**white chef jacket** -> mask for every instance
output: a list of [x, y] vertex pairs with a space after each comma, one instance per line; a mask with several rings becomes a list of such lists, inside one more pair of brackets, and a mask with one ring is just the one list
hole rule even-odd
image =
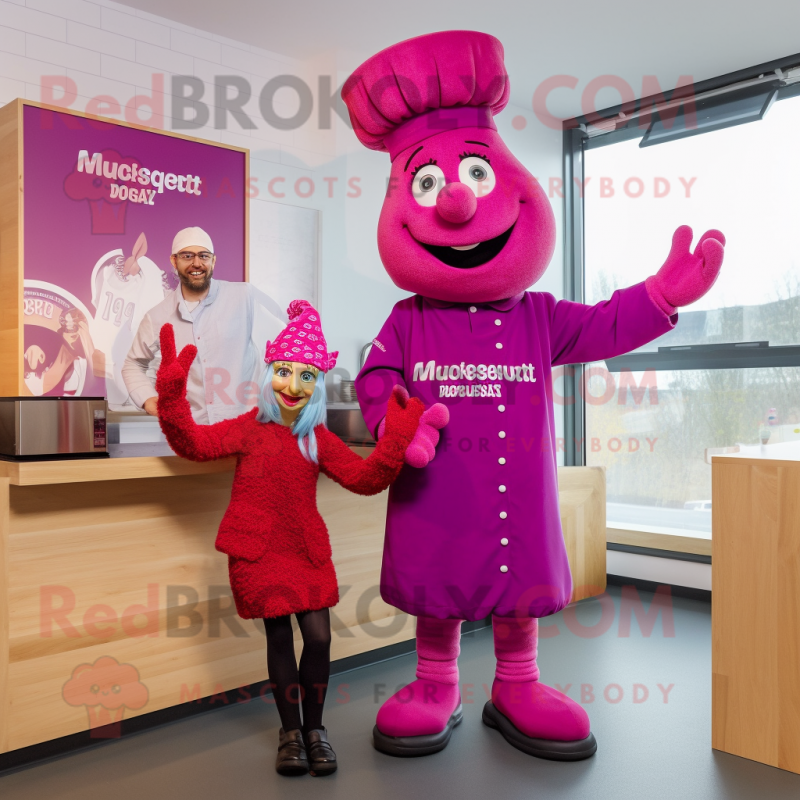
[[208, 294], [193, 311], [188, 310], [180, 285], [161, 302], [146, 313], [138, 329], [122, 370], [123, 379], [134, 403], [141, 409], [148, 398], [156, 396], [154, 376], [160, 362], [159, 331], [166, 322], [173, 325], [178, 353], [185, 345], [194, 344], [198, 349], [198, 354], [190, 370], [187, 387], [187, 394], [194, 420], [199, 424], [209, 424], [241, 415], [254, 406], [257, 394], [257, 384], [263, 365], [263, 354], [267, 339], [274, 339], [287, 325], [276, 302], [251, 284], [212, 279]]

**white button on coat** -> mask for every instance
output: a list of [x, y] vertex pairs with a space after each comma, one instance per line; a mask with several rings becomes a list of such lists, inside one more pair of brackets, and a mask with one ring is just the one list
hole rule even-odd
[[500, 326], [502, 324], [500, 319], [495, 319], [495, 324], [496, 326]]
[[504, 457], [500, 457], [497, 462], [501, 465], [505, 465], [506, 464], [506, 460]]
[[501, 538], [500, 542], [502, 546], [507, 546], [509, 542], [509, 540], [508, 539], [504, 537], [505, 538]]
[[498, 349], [502, 349], [503, 347], [502, 343], [498, 342], [497, 344], [496, 342], [496, 348]]
[[506, 487], [505, 485], [501, 485], [499, 486], [499, 490], [501, 493], [505, 493], [506, 491]]
[[501, 519], [506, 519], [507, 517], [507, 512], [504, 511], [499, 513], [499, 515]]
[[506, 435], [505, 431], [500, 431], [498, 435], [499, 435], [499, 438], [503, 439], [507, 436]]
[[470, 306], [469, 310], [472, 314], [473, 313], [477, 312], [477, 307], [473, 306]]
[[502, 404], [498, 406], [498, 411], [503, 412], [506, 410], [505, 405], [502, 405]]
[[499, 570], [503, 573], [507, 573], [508, 572], [508, 568], [506, 565], [502, 565]]

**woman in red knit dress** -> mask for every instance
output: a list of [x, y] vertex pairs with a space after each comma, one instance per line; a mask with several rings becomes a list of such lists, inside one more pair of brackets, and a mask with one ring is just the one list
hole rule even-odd
[[[316, 507], [316, 485], [320, 471], [354, 493], [369, 495], [383, 491], [396, 479], [403, 465], [404, 455], [416, 432], [424, 405], [398, 390], [389, 405], [385, 431], [371, 456], [363, 460], [325, 427], [324, 373], [335, 365], [337, 353], [328, 354], [317, 313], [306, 301], [294, 301], [289, 308], [289, 326], [274, 343], [266, 343], [268, 368], [261, 385], [258, 407], [239, 417], [211, 425], [195, 424], [186, 395], [187, 375], [197, 351], [188, 345], [176, 357], [173, 326], [166, 324], [160, 332], [162, 361], [156, 380], [159, 422], [175, 453], [196, 462], [237, 456], [231, 499], [220, 526], [215, 548], [228, 555], [230, 582], [238, 614], [245, 619], [263, 618], [267, 635], [268, 673], [282, 724], [276, 769], [283, 774], [328, 774], [336, 770], [336, 759], [321, 720], [330, 667], [330, 608], [338, 602], [339, 594], [327, 528]], [[299, 667], [295, 661], [291, 616], [295, 614], [305, 643]]]

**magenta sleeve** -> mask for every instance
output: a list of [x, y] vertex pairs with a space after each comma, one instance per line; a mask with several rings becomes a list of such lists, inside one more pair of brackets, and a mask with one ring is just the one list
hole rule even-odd
[[393, 388], [397, 385], [407, 388], [404, 376], [404, 357], [405, 343], [410, 321], [410, 307], [409, 300], [404, 300], [396, 305], [376, 337], [366, 362], [356, 379], [356, 389], [358, 401], [368, 429], [377, 439], [377, 429], [386, 414], [386, 407]]
[[557, 302], [549, 295], [551, 359], [552, 365], [583, 363], [607, 359], [635, 350], [671, 330], [677, 322], [678, 314], [667, 315], [652, 301], [643, 282], [633, 286], [615, 291], [609, 300], [591, 306], [563, 300]]

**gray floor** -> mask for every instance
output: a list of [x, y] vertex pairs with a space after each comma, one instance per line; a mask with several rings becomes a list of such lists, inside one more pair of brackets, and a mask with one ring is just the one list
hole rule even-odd
[[[677, 598], [673, 601], [675, 638], [665, 638], [660, 619], [650, 637], [643, 636], [634, 616], [630, 636], [620, 636], [620, 590], [610, 588], [617, 614], [606, 633], [592, 638], [569, 632], [562, 614], [547, 621], [559, 634], [542, 640], [540, 650], [541, 677], [550, 684], [572, 684], [568, 694], [581, 700], [580, 684], [591, 684], [595, 700], [586, 704], [599, 745], [595, 758], [570, 765], [537, 760], [510, 748], [498, 733], [481, 725], [481, 710], [493, 672], [492, 639], [488, 629], [467, 635], [462, 642], [461, 683], [475, 685], [474, 702], [465, 704], [465, 718], [445, 751], [427, 758], [403, 760], [383, 756], [372, 748], [370, 734], [378, 704], [375, 687], [389, 691], [413, 678], [414, 657], [406, 656], [335, 677], [325, 720], [340, 759], [340, 772], [328, 778], [281, 778], [272, 770], [279, 723], [274, 707], [260, 701], [221, 710], [0, 777], [0, 795], [6, 800], [32, 798], [80, 798], [84, 800], [235, 798], [314, 797], [383, 800], [414, 797], [447, 798], [615, 798], [776, 798], [800, 796], [800, 776], [711, 750], [710, 743], [710, 611], [708, 604]], [[576, 619], [588, 626], [601, 620], [598, 602], [582, 603]], [[621, 702], [608, 702], [603, 691], [614, 683], [624, 691]], [[633, 703], [633, 684], [645, 685], [650, 694], [644, 702]], [[659, 686], [673, 685], [666, 704]], [[617, 699], [618, 689], [610, 688], [607, 697]]]

